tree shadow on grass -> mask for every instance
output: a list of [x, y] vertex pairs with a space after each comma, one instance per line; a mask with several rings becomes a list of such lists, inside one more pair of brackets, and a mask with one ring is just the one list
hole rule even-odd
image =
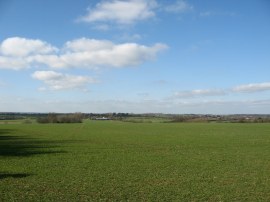
[[4, 129], [0, 129], [0, 156], [17, 156], [24, 157], [41, 154], [51, 154], [62, 153], [66, 153], [65, 151], [61, 150], [59, 150], [59, 144], [62, 142], [58, 141], [53, 141], [36, 139], [27, 137], [28, 136], [17, 136], [11, 135], [16, 131], [12, 130]]
[[[4, 129], [0, 129], [0, 158], [3, 157], [28, 157], [34, 155], [54, 154], [61, 153], [65, 153], [67, 152], [60, 149], [60, 144], [64, 142], [62, 141], [51, 141], [32, 138], [31, 137], [14, 135], [15, 134], [19, 132], [15, 130]], [[16, 179], [23, 178], [33, 175], [34, 174], [26, 173], [18, 173], [6, 172], [0, 171], [0, 180], [8, 178]]]
[[0, 180], [7, 178], [12, 178], [16, 179], [23, 178], [33, 175], [32, 174], [24, 173], [10, 173], [0, 172]]

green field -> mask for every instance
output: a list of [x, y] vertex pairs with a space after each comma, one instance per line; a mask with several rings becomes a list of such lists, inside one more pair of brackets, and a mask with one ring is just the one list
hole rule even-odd
[[110, 121], [87, 121], [81, 124], [0, 124], [0, 201], [132, 201], [270, 201], [270, 124], [259, 124], [175, 123], [134, 123]]

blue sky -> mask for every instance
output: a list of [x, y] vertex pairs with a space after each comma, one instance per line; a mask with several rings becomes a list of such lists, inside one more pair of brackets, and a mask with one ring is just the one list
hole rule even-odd
[[167, 1], [163, 0], [106, 0], [100, 1], [80, 0], [76, 1], [56, 0], [0, 0], [0, 111], [41, 112], [83, 112], [178, 113], [205, 113], [222, 114], [245, 113], [270, 113], [270, 2], [266, 0], [222, 0], [218, 1], [176, 0]]

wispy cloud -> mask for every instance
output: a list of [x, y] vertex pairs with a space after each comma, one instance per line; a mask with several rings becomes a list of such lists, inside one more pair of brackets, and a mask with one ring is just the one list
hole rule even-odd
[[198, 14], [202, 17], [206, 17], [214, 15], [214, 13], [209, 11], [204, 11], [206, 12], [201, 12]]
[[168, 81], [161, 79], [159, 80], [157, 80], [153, 82], [154, 84], [161, 85], [165, 85], [169, 83]]
[[215, 89], [196, 89], [198, 90], [184, 91], [175, 92], [173, 96], [175, 98], [189, 98], [200, 97], [213, 96], [217, 96], [226, 95], [226, 91], [225, 90]]
[[99, 25], [95, 25], [94, 28], [96, 30], [102, 31], [106, 31], [110, 30], [110, 26], [106, 24], [97, 24]]
[[3, 87], [5, 87], [7, 84], [3, 81], [0, 80], [0, 88]]
[[233, 92], [247, 93], [251, 93], [263, 91], [270, 91], [270, 82], [266, 82], [264, 83], [254, 83], [242, 85], [237, 86], [232, 89]]
[[200, 12], [199, 15], [200, 17], [204, 17], [219, 16], [228, 16], [232, 17], [236, 15], [234, 12], [221, 12], [207, 11], [203, 11], [205, 12]]
[[226, 89], [201, 89], [185, 91], [180, 91], [173, 93], [175, 94], [171, 96], [171, 98], [178, 99], [197, 98], [201, 97], [218, 96], [223, 96], [231, 94], [242, 93], [252, 93], [264, 91], [270, 91], [270, 82], [265, 82], [263, 83], [259, 83], [247, 84], [241, 85]]
[[155, 0], [105, 0], [88, 8], [86, 14], [76, 19], [76, 22], [83, 22], [88, 23], [95, 29], [102, 31], [107, 31], [113, 28], [125, 28], [135, 24], [141, 22], [156, 18], [158, 14], [164, 12], [173, 14], [186, 13], [195, 10], [193, 6], [185, 0], [179, 0], [169, 1], [165, 3], [162, 3]]
[[89, 8], [87, 14], [84, 16], [79, 18], [78, 21], [86, 22], [91, 23], [98, 22], [105, 23], [109, 22], [110, 23], [114, 23], [123, 25], [127, 25], [137, 23], [135, 22], [146, 20], [155, 16], [155, 13], [153, 9], [157, 6], [156, 0], [107, 0], [97, 4], [93, 8]]
[[[167, 45], [158, 43], [151, 46], [147, 46], [134, 43], [126, 43], [116, 44], [111, 41], [105, 40], [100, 40], [84, 38], [76, 39], [71, 41], [67, 41], [63, 48], [57, 48], [44, 41], [39, 40], [35, 41], [31, 39], [20, 38], [16, 37], [17, 38], [9, 38], [3, 41], [0, 45], [1, 49], [0, 56], [0, 69], [11, 69], [18, 70], [31, 67], [32, 66], [47, 66], [51, 68], [89, 68], [96, 69], [102, 67], [112, 67], [117, 68], [135, 66], [152, 59], [155, 58], [157, 54], [163, 50], [167, 49]], [[7, 43], [7, 41], [13, 41], [13, 43]], [[38, 43], [32, 43], [33, 41]]]
[[81, 89], [79, 90], [85, 89], [86, 85], [90, 83], [97, 83], [97, 80], [94, 79], [86, 76], [81, 76], [65, 74], [53, 71], [37, 71], [32, 74], [33, 78], [44, 82], [48, 87], [48, 89], [45, 87], [40, 88], [40, 90], [68, 90]]
[[127, 33], [123, 34], [124, 35], [120, 36], [120, 39], [121, 41], [132, 42], [140, 40], [142, 37], [140, 34], [125, 34]]
[[148, 98], [150, 94], [147, 92], [141, 92], [136, 94], [138, 95], [138, 96], [145, 99], [146, 98]]
[[179, 0], [174, 3], [166, 6], [165, 6], [164, 10], [167, 12], [176, 13], [182, 13], [186, 12], [191, 11], [193, 10], [193, 6], [186, 1], [182, 0]]

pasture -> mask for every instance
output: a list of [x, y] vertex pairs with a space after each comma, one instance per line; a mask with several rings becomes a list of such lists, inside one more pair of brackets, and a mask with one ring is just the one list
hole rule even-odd
[[112, 121], [86, 121], [80, 124], [0, 124], [0, 201], [132, 201], [270, 201], [270, 124], [242, 124], [220, 123], [135, 123]]

